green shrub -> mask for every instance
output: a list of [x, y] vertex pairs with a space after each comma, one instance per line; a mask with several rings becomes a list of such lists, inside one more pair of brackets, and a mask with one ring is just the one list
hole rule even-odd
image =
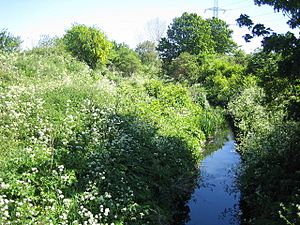
[[300, 159], [299, 149], [300, 143], [300, 136], [299, 123], [285, 120], [285, 114], [281, 107], [277, 108], [271, 108], [265, 105], [265, 96], [262, 88], [252, 87], [245, 90], [238, 96], [230, 102], [228, 107], [235, 121], [235, 124], [238, 128], [238, 138], [239, 144], [238, 148], [241, 153], [244, 160], [240, 178], [242, 197], [242, 210], [244, 211], [243, 218], [249, 224], [260, 224], [264, 223], [273, 224], [298, 224], [300, 218], [298, 214], [299, 209], [297, 205], [299, 201], [299, 189], [300, 185], [299, 172], [300, 168], [298, 163]]
[[85, 25], [73, 25], [71, 29], [67, 30], [66, 34], [64, 35], [63, 40], [65, 44], [68, 51], [69, 51], [76, 57], [80, 60], [87, 63], [92, 69], [95, 69], [97, 65], [105, 65], [107, 61], [112, 44], [108, 41], [105, 35], [98, 29], [94, 27], [89, 27]]
[[169, 67], [168, 72], [170, 77], [176, 81], [185, 82], [192, 84], [196, 83], [199, 79], [200, 73], [200, 69], [199, 65], [197, 61], [197, 57], [186, 52], [182, 52], [178, 57], [173, 60]]
[[140, 72], [142, 68], [142, 65], [137, 53], [124, 44], [115, 44], [112, 52], [111, 59], [111, 63], [113, 67], [114, 68], [124, 76], [129, 77]]
[[156, 49], [155, 43], [154, 43], [150, 41], [145, 41], [143, 42], [138, 44], [135, 50], [141, 60], [142, 63], [146, 65], [160, 66], [161, 63], [160, 62], [158, 53]]
[[200, 72], [199, 80], [207, 89], [208, 94], [208, 98], [210, 102], [216, 105], [226, 106], [231, 98], [238, 94], [246, 87], [253, 86], [256, 82], [255, 78], [251, 76], [245, 76], [244, 69], [245, 71], [244, 65], [239, 64], [235, 62], [235, 58], [231, 56], [209, 55], [199, 55], [200, 67]]
[[300, 115], [299, 81], [299, 79], [289, 79], [283, 71], [281, 71], [283, 64], [284, 58], [282, 54], [272, 52], [268, 53], [262, 51], [258, 51], [253, 54], [248, 60], [247, 73], [251, 73], [258, 77], [257, 81], [259, 86], [263, 88], [266, 94], [267, 101], [276, 106], [284, 103], [288, 113], [287, 117], [291, 119], [299, 121]]
[[13, 36], [12, 34], [5, 29], [2, 29], [0, 32], [0, 51], [8, 52], [12, 52], [20, 50], [22, 41], [21, 41], [20, 37]]

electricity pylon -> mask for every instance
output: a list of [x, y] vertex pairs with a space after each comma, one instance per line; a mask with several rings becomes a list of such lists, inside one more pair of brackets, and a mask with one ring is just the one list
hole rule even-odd
[[214, 7], [209, 8], [205, 9], [204, 13], [208, 10], [212, 10], [213, 12], [213, 17], [218, 18], [219, 11], [223, 11], [223, 13], [224, 13], [228, 10], [220, 8], [218, 6], [218, 0], [214, 0]]

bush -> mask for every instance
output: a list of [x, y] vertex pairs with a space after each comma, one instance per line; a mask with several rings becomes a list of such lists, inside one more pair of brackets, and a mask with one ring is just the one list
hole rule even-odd
[[251, 73], [258, 77], [258, 85], [263, 88], [266, 94], [267, 99], [266, 100], [272, 104], [277, 106], [284, 103], [288, 113], [287, 117], [294, 120], [300, 120], [300, 110], [299, 80], [295, 79], [291, 80], [279, 69], [284, 59], [283, 55], [278, 53], [267, 53], [262, 51], [258, 51], [251, 56], [248, 60], [247, 73]]
[[269, 108], [265, 103], [265, 96], [262, 88], [252, 87], [245, 90], [238, 96], [230, 102], [228, 107], [235, 120], [235, 124], [238, 128], [238, 138], [239, 144], [238, 148], [241, 153], [244, 160], [240, 178], [242, 197], [242, 202], [243, 218], [247, 224], [251, 224], [256, 225], [265, 223], [272, 224], [298, 224], [300, 220], [298, 207], [300, 182], [299, 175], [300, 168], [299, 164], [300, 156], [299, 152], [300, 140], [300, 136], [299, 123], [292, 121], [284, 121], [285, 114], [281, 107], [277, 108]]
[[197, 57], [186, 52], [182, 52], [178, 57], [173, 60], [169, 67], [169, 76], [175, 80], [175, 81], [186, 82], [190, 84], [198, 83], [196, 82], [198, 81], [200, 74], [200, 69], [199, 65], [197, 61]]
[[95, 69], [97, 65], [105, 65], [107, 61], [112, 44], [108, 41], [104, 34], [98, 29], [94, 27], [90, 27], [83, 25], [73, 25], [71, 29], [67, 30], [67, 31], [63, 38], [65, 44], [68, 51], [69, 51], [76, 57], [80, 60], [86, 63], [93, 69]]
[[161, 63], [160, 62], [158, 53], [156, 50], [156, 48], [155, 43], [154, 43], [150, 41], [144, 41], [146, 42], [139, 43], [136, 48], [135, 51], [138, 55], [141, 60], [142, 63], [146, 65], [160, 66]]
[[235, 62], [237, 60], [231, 56], [209, 55], [199, 55], [200, 67], [200, 72], [199, 81], [207, 88], [208, 94], [208, 98], [210, 102], [216, 105], [226, 106], [231, 98], [238, 94], [246, 87], [252, 86], [256, 83], [255, 78], [249, 76], [245, 76], [244, 70], [245, 70], [244, 65], [239, 64]]
[[142, 67], [142, 65], [140, 60], [136, 52], [129, 48], [127, 45], [123, 44], [114, 44], [114, 47], [111, 56], [111, 63], [114, 68], [123, 75], [123, 76], [128, 77], [132, 76], [133, 74], [137, 74], [141, 71]]
[[0, 51], [8, 52], [12, 52], [20, 50], [21, 45], [22, 41], [21, 41], [20, 37], [18, 37], [14, 36], [6, 30], [4, 29], [3, 28], [0, 32]]

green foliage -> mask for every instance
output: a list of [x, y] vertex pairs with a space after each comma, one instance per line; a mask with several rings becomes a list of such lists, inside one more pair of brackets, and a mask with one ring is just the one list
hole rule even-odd
[[160, 40], [158, 47], [158, 51], [160, 52], [160, 56], [165, 63], [170, 63], [173, 59], [177, 57], [183, 52], [187, 52], [193, 55], [196, 55], [200, 53], [208, 53], [214, 51], [215, 44], [212, 38], [211, 29], [210, 24], [205, 20], [196, 14], [194, 13], [183, 13], [182, 16], [178, 17], [174, 19], [172, 24], [168, 28], [167, 33], [167, 37]]
[[248, 74], [254, 74], [257, 78], [257, 84], [261, 87], [255, 87], [247, 88], [234, 98], [230, 102], [228, 107], [235, 120], [235, 125], [238, 129], [239, 137], [239, 149], [245, 162], [240, 177], [242, 197], [241, 206], [244, 213], [243, 218], [247, 224], [255, 224], [253, 225], [266, 224], [282, 225], [289, 224], [298, 224], [300, 219], [298, 206], [299, 198], [299, 163], [300, 158], [299, 151], [299, 122], [292, 121], [298, 118], [297, 108], [295, 103], [299, 102], [299, 93], [297, 93], [297, 80], [292, 80], [281, 73], [281, 63], [286, 57], [287, 50], [281, 53], [262, 51], [254, 53], [248, 60], [248, 64], [246, 70]]
[[89, 68], [85, 64], [78, 61], [74, 58], [68, 53], [64, 51], [59, 47], [42, 48], [37, 48], [17, 54], [18, 53], [5, 53], [0, 56], [0, 74], [1, 82], [0, 86], [5, 86], [13, 85], [16, 83], [23, 83], [34, 85], [41, 83], [40, 87], [47, 81], [54, 84], [57, 80], [61, 81], [63, 78], [63, 82], [62, 84], [70, 82], [71, 79], [75, 79], [73, 76], [83, 70], [83, 77], [90, 73]]
[[230, 99], [241, 92], [245, 87], [250, 86], [255, 83], [255, 78], [248, 76], [244, 76], [245, 67], [241, 64], [237, 63], [235, 57], [222, 55], [217, 55], [207, 55], [199, 56], [201, 66], [200, 69], [200, 75], [198, 80], [203, 83], [208, 91], [208, 98], [212, 103], [217, 105], [226, 106]]
[[[120, 98], [124, 99], [124, 104], [118, 104], [118, 106], [122, 112], [132, 114], [139, 113], [139, 115], [146, 119], [148, 123], [159, 126], [161, 134], [168, 136], [176, 136], [182, 138], [194, 152], [193, 154], [196, 156], [199, 148], [201, 148], [203, 142], [199, 141], [214, 134], [215, 130], [210, 132], [205, 129], [208, 123], [201, 124], [201, 120], [205, 115], [201, 107], [199, 107], [194, 103], [188, 90], [180, 84], [172, 84], [164, 85], [161, 81], [155, 80], [150, 80], [144, 83], [144, 87], [147, 94], [146, 96], [132, 91], [132, 89], [126, 86], [122, 88], [122, 93], [126, 94]], [[132, 111], [128, 111], [127, 104], [132, 104], [138, 107]], [[217, 119], [212, 122], [216, 124], [221, 124], [223, 121]], [[202, 126], [203, 126], [201, 131], [197, 129]], [[134, 84], [136, 87], [139, 81]], [[209, 108], [205, 109], [209, 111]]]
[[111, 47], [112, 46], [103, 33], [98, 29], [94, 27], [89, 27], [85, 25], [73, 25], [71, 29], [67, 30], [66, 34], [64, 35], [63, 40], [65, 44], [68, 51], [69, 51], [76, 57], [80, 60], [87, 63], [92, 69], [95, 69], [98, 64], [102, 65], [106, 64]]
[[20, 46], [22, 42], [20, 38], [21, 37], [18, 37], [14, 36], [5, 29], [2, 29], [0, 32], [0, 49], [1, 51], [10, 52], [16, 51], [20, 50]]
[[238, 54], [231, 56], [216, 54], [201, 54], [197, 56], [184, 52], [178, 57], [174, 59], [168, 68], [168, 76], [175, 81], [186, 83], [191, 85], [200, 84], [207, 90], [207, 97], [209, 101], [215, 105], [217, 105], [225, 107], [231, 98], [238, 94], [245, 88], [256, 84], [257, 77], [250, 75], [245, 76], [245, 62], [248, 61]]
[[[195, 159], [184, 142], [177, 138], [173, 137], [162, 136], [158, 134], [156, 129], [134, 117], [113, 115], [109, 119], [108, 130], [104, 130], [108, 138], [106, 148], [101, 151], [97, 151], [90, 155], [88, 161], [87, 176], [86, 183], [92, 182], [104, 192], [110, 192], [115, 203], [120, 202], [120, 206], [124, 206], [124, 204], [116, 199], [121, 199], [130, 207], [123, 208], [122, 215], [116, 208], [113, 213], [124, 219], [124, 224], [157, 224], [159, 220], [164, 221], [164, 223], [171, 223], [172, 215], [172, 211], [176, 211], [176, 206], [174, 203], [185, 199], [185, 195], [189, 193], [194, 184], [190, 181], [191, 176], [195, 178], [197, 173], [193, 164], [196, 163]], [[91, 205], [91, 209], [94, 214], [100, 209]], [[125, 212], [133, 207], [135, 212]], [[194, 163], [187, 163], [189, 159]], [[166, 169], [169, 172], [161, 172]], [[178, 172], [183, 175], [178, 176]], [[99, 199], [95, 199], [96, 204]], [[131, 217], [136, 215], [136, 219]]]
[[252, 54], [248, 61], [247, 70], [246, 72], [249, 74], [255, 74], [255, 76], [259, 78], [258, 81], [259, 86], [264, 88], [266, 95], [268, 101], [274, 100], [279, 95], [277, 94], [283, 91], [287, 84], [287, 80], [281, 78], [278, 69], [278, 63], [281, 57], [279, 54], [272, 53], [268, 53], [261, 51], [259, 51]]
[[197, 83], [198, 79], [200, 75], [200, 66], [199, 66], [197, 57], [186, 52], [182, 52], [178, 57], [173, 60], [169, 67], [169, 71], [170, 77], [176, 81], [185, 82], [187, 82], [191, 84]]
[[[300, 185], [299, 174], [299, 144], [300, 140], [299, 121], [299, 88], [298, 69], [294, 66], [298, 53], [298, 40], [291, 34], [281, 35], [273, 34], [264, 38], [263, 49], [251, 55], [248, 59], [246, 73], [256, 77], [258, 87], [252, 86], [241, 91], [239, 95], [235, 95], [228, 104], [228, 108], [235, 121], [235, 125], [238, 129], [239, 150], [244, 160], [240, 178], [242, 197], [241, 206], [245, 223], [254, 225], [265, 224], [283, 225], [288, 224], [294, 225], [299, 223], [299, 191]], [[244, 16], [241, 21], [249, 26], [256, 35], [269, 35], [269, 31], [262, 26], [254, 25], [248, 17]]]
[[131, 49], [125, 44], [116, 44], [115, 42], [111, 55], [111, 63], [113, 67], [125, 77], [129, 77], [140, 72], [142, 68], [141, 60], [139, 58], [136, 52]]
[[138, 56], [142, 63], [142, 70], [144, 75], [150, 77], [159, 77], [161, 73], [162, 68], [162, 64], [159, 58], [159, 55], [157, 49], [156, 51], [156, 46], [154, 42], [149, 41], [145, 41], [143, 42], [138, 44], [136, 47], [135, 51], [138, 55]]
[[210, 19], [207, 19], [207, 21], [210, 25], [212, 38], [215, 44], [214, 48], [216, 53], [224, 54], [225, 53], [231, 53], [237, 48], [237, 44], [233, 41], [232, 36], [233, 31], [229, 29], [229, 25], [224, 21], [220, 19], [214, 17]]
[[209, 19], [205, 20], [196, 14], [194, 13], [183, 13], [182, 16], [174, 19], [172, 24], [169, 27], [167, 31], [167, 37], [161, 39], [157, 48], [160, 54], [160, 56], [166, 65], [179, 56], [181, 53], [186, 52], [192, 55], [204, 54], [211, 53], [218, 53], [223, 54], [232, 52], [236, 47], [236, 45], [232, 39], [232, 30], [229, 29], [227, 24], [223, 21], [217, 18]]
[[288, 24], [289, 24], [291, 28], [295, 28], [299, 26], [300, 24], [300, 14], [299, 10], [300, 6], [300, 2], [296, 0], [291, 1], [283, 0], [254, 0], [255, 4], [259, 5], [268, 5], [273, 6], [274, 10], [279, 11], [277, 12], [282, 11], [284, 15], [288, 15], [289, 17], [289, 19]]
[[143, 42], [138, 44], [135, 50], [141, 60], [142, 63], [146, 65], [150, 65], [159, 66], [160, 64], [159, 57], [158, 53], [156, 49], [155, 43], [154, 43], [150, 41], [145, 41]]
[[[242, 91], [242, 93], [231, 100], [228, 105], [229, 110], [232, 114], [236, 121], [236, 125], [239, 129], [240, 134], [247, 134], [248, 132], [250, 136], [254, 133], [260, 131], [265, 132], [270, 126], [265, 126], [268, 120], [269, 116], [265, 108], [262, 104], [265, 96], [263, 91], [260, 87], [253, 86]], [[244, 139], [247, 137], [244, 135]]]
[[[148, 79], [137, 76], [123, 78], [108, 70], [106, 78], [97, 70], [91, 71], [84, 63], [77, 61], [66, 52], [62, 52], [56, 47], [43, 46], [23, 53], [4, 53], [0, 59], [0, 70], [1, 78], [7, 76], [18, 79], [1, 79], [0, 92], [0, 143], [0, 224], [7, 224], [129, 224], [171, 224], [180, 204], [188, 199], [195, 184], [202, 147], [206, 139], [214, 134], [223, 121], [221, 113], [212, 109], [209, 105], [202, 107], [191, 94], [187, 88], [178, 84], [166, 84], [157, 79]], [[205, 98], [200, 89], [194, 91], [204, 102]]]
[[[262, 43], [263, 45], [263, 52], [265, 52], [266, 59], [270, 59], [270, 56], [275, 55], [276, 57], [276, 62], [274, 61], [276, 65], [276, 70], [270, 74], [274, 75], [274, 77], [278, 83], [282, 82], [283, 83], [287, 83], [293, 85], [298, 85], [299, 81], [299, 77], [300, 71], [298, 66], [299, 62], [300, 50], [300, 39], [295, 37], [294, 33], [288, 32], [285, 34], [270, 33], [269, 31], [263, 31], [266, 29], [261, 25], [261, 31], [256, 31], [258, 30], [250, 24], [249, 29], [252, 30], [253, 35], [246, 35], [246, 39], [249, 40], [255, 36], [259, 36], [263, 35], [265, 36]], [[246, 23], [240, 17], [240, 23]], [[275, 85], [275, 88], [278, 88], [278, 85]], [[259, 59], [264, 60], [263, 57]], [[260, 66], [262, 67], [265, 65], [263, 64]], [[286, 85], [280, 85], [284, 87]], [[266, 74], [264, 75], [271, 76]]]
[[[244, 161], [240, 179], [241, 184], [242, 200], [242, 208], [244, 212], [243, 218], [247, 224], [263, 224], [263, 221], [269, 224], [299, 224], [299, 218], [297, 204], [299, 201], [299, 187], [300, 181], [298, 172], [300, 168], [298, 163], [300, 159], [299, 151], [300, 137], [299, 123], [292, 121], [284, 121], [285, 114], [281, 107], [271, 108], [264, 104], [265, 98], [263, 89], [256, 87], [252, 87], [245, 90], [238, 96], [230, 102], [228, 107], [235, 120], [235, 124], [239, 131], [239, 150], [242, 154]], [[282, 205], [286, 206], [284, 212], [282, 210]]]
[[236, 20], [239, 26], [241, 27], [246, 26], [251, 33], [251, 34], [248, 33], [243, 36], [246, 42], [250, 42], [255, 36], [263, 36], [263, 37], [267, 36], [271, 34], [272, 29], [268, 28], [266, 28], [263, 24], [257, 23], [259, 24], [254, 24], [248, 15], [244, 14], [241, 14], [239, 18]]
[[[286, 67], [283, 64], [286, 58], [283, 54], [279, 53], [260, 51], [253, 54], [248, 60], [247, 73], [255, 74], [256, 77], [258, 77], [258, 86], [263, 87], [267, 97], [266, 101], [270, 102], [274, 105], [284, 104], [286, 108], [288, 114], [287, 116], [295, 120], [299, 120], [300, 117], [299, 112], [300, 101], [299, 94], [299, 79], [285, 76], [286, 73], [281, 70]], [[294, 67], [290, 66], [288, 70], [292, 71]]]
[[265, 38], [264, 41], [264, 51], [270, 53], [270, 52], [274, 52], [280, 54], [282, 57], [278, 64], [280, 75], [283, 77], [287, 77], [290, 81], [294, 81], [296, 79], [300, 79], [300, 70], [298, 66], [296, 66], [300, 61], [299, 62], [300, 52], [300, 39], [295, 37], [294, 33], [288, 32], [285, 35], [281, 34], [273, 34], [270, 36]]
[[[285, 34], [278, 34], [274, 32], [270, 28], [266, 28], [263, 24], [254, 24], [248, 15], [242, 14], [237, 20], [239, 27], [246, 26], [252, 34], [245, 34], [245, 40], [249, 41], [256, 36], [264, 36], [262, 43], [263, 51], [267, 53], [276, 53], [280, 55], [280, 58], [277, 63], [278, 65], [278, 75], [283, 78], [287, 78], [292, 85], [299, 84], [299, 73], [300, 75], [299, 67], [295, 66], [300, 63], [299, 59], [300, 53], [300, 40], [293, 33], [289, 32]], [[289, 19], [288, 24], [293, 28], [297, 28], [300, 23], [299, 6], [300, 6], [298, 1], [272, 0], [254, 0], [255, 4], [260, 6], [265, 4], [273, 6], [275, 10], [282, 11], [284, 15], [289, 15], [290, 21]], [[299, 101], [295, 104], [299, 107]]]
[[63, 42], [63, 40], [57, 37], [51, 37], [48, 35], [42, 35], [39, 40], [37, 46], [37, 48], [52, 48], [56, 47], [61, 43], [59, 42]]

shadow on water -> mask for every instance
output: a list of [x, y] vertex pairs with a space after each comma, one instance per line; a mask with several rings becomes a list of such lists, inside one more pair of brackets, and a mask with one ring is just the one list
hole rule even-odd
[[[234, 138], [232, 133], [227, 131], [228, 136], [226, 141], [220, 136], [217, 138], [220, 140], [215, 141], [208, 145], [204, 153], [205, 157], [200, 166], [200, 174], [197, 187], [186, 205], [187, 214], [186, 223], [182, 223], [180, 224], [193, 225], [240, 225], [239, 216], [239, 207], [240, 193], [237, 180], [237, 172], [241, 162], [240, 156], [236, 151]], [[220, 147], [220, 143], [224, 144]]]

